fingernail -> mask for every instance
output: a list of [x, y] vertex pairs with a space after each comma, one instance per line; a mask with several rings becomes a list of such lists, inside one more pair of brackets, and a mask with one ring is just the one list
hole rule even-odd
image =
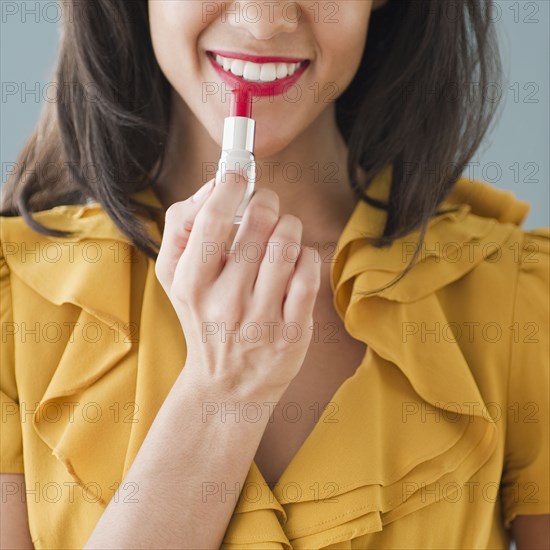
[[214, 186], [214, 179], [212, 179], [204, 185], [194, 194], [192, 198], [193, 202], [197, 202], [205, 198]]

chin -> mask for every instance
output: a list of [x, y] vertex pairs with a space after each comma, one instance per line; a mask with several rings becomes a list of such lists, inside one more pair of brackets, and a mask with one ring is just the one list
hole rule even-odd
[[261, 136], [257, 131], [255, 142], [255, 151], [254, 153], [257, 160], [266, 160], [279, 154], [289, 147], [293, 140], [293, 137], [288, 135], [281, 135], [279, 136], [266, 132]]

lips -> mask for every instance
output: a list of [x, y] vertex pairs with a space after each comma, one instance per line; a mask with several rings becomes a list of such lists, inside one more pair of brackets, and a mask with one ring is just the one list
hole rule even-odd
[[257, 63], [282, 62], [285, 63], [299, 63], [303, 62], [307, 60], [306, 58], [298, 59], [300, 58], [286, 57], [258, 56], [247, 54], [243, 54], [225, 51], [214, 50], [209, 53], [232, 59], [239, 59], [245, 61], [249, 61]]
[[223, 51], [208, 51], [207, 55], [214, 69], [226, 84], [232, 87], [242, 87], [249, 90], [253, 95], [261, 97], [282, 95], [291, 86], [296, 83], [309, 66], [309, 60], [289, 57], [257, 56], [246, 54], [239, 54]]

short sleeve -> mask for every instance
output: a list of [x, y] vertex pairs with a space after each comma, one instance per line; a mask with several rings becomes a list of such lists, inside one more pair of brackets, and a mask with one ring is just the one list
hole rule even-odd
[[525, 232], [517, 254], [519, 265], [512, 324], [510, 328], [511, 340], [510, 370], [508, 383], [507, 422], [504, 463], [501, 490], [505, 526], [507, 530], [516, 515], [550, 514], [550, 349], [550, 228], [541, 228]]
[[15, 374], [14, 333], [15, 326], [13, 321], [10, 276], [9, 268], [3, 253], [2, 243], [0, 241], [0, 312], [1, 334], [0, 359], [0, 473], [23, 473], [22, 427], [20, 420], [20, 413]]

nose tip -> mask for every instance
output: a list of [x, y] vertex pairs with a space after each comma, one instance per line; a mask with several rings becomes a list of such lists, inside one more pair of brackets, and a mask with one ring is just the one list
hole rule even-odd
[[250, 32], [255, 39], [260, 40], [268, 40], [280, 33], [284, 33], [293, 32], [297, 27], [300, 15], [300, 8], [296, 1], [282, 2], [269, 1], [271, 2], [246, 1], [238, 0], [226, 7], [226, 16], [229, 23], [234, 26], [242, 28]]

